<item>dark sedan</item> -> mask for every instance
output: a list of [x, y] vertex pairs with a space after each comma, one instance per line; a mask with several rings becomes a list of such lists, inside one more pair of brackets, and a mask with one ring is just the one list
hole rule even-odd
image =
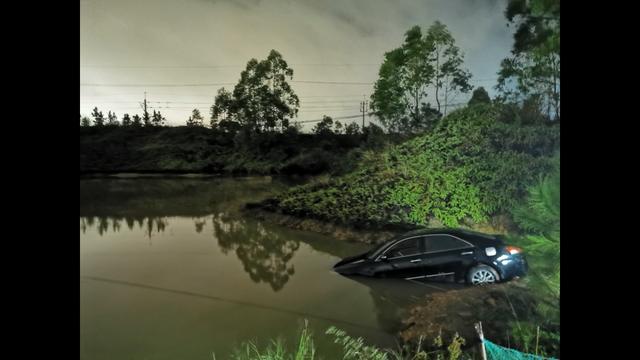
[[430, 229], [411, 232], [395, 238], [378, 246], [366, 253], [344, 259], [334, 266], [335, 271], [344, 275], [355, 275], [397, 277], [408, 279], [440, 279], [453, 276], [455, 281], [465, 281], [470, 284], [478, 285], [499, 282], [526, 275], [528, 268], [527, 262], [520, 248], [506, 245], [499, 235], [490, 235], [459, 229]]

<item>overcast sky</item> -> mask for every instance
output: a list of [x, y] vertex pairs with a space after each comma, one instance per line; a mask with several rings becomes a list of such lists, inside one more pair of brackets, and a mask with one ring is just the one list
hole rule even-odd
[[[193, 108], [199, 108], [208, 124], [210, 106], [218, 89], [223, 86], [184, 86], [196, 84], [236, 83], [243, 68], [250, 58], [265, 59], [271, 49], [277, 49], [294, 70], [293, 88], [302, 101], [298, 121], [319, 119], [323, 114], [339, 117], [359, 114], [359, 103], [364, 95], [369, 99], [384, 53], [401, 45], [404, 32], [416, 24], [425, 29], [438, 19], [446, 25], [465, 54], [465, 65], [473, 73], [473, 86], [484, 86], [492, 96], [500, 61], [509, 54], [512, 42], [512, 33], [503, 15], [505, 0], [173, 0], [82, 0], [80, 26], [80, 113], [88, 116], [95, 105], [106, 115], [108, 110], [114, 110], [120, 120], [124, 113], [141, 114], [140, 104], [146, 91], [149, 104], [162, 112], [170, 125], [183, 125]], [[304, 81], [370, 83], [366, 85], [304, 83]], [[469, 96], [461, 95], [455, 101], [465, 101]], [[223, 85], [229, 90], [234, 85]]]

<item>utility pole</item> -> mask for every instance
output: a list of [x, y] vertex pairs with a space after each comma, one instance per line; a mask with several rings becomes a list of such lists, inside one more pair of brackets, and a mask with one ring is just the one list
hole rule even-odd
[[362, 129], [364, 132], [365, 124], [365, 114], [368, 109], [368, 101], [364, 101], [365, 97], [363, 94], [363, 100], [360, 104], [360, 110], [362, 113]]

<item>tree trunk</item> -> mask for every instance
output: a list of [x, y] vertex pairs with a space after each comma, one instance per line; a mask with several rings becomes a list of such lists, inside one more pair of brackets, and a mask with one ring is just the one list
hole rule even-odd
[[444, 107], [444, 112], [443, 117], [445, 117], [447, 113], [448, 103], [448, 92], [449, 88], [448, 83], [448, 76], [445, 80], [445, 88]]
[[440, 84], [440, 78], [439, 59], [440, 51], [439, 47], [436, 51], [437, 56], [436, 59], [436, 79], [435, 77], [436, 82], [435, 87], [436, 85], [435, 92], [435, 98], [437, 103], [438, 111], [439, 113], [441, 109], [438, 93]]
[[419, 121], [419, 88], [416, 89], [415, 98], [415, 107], [414, 116], [416, 124], [417, 125]]
[[553, 80], [553, 94], [554, 108], [556, 121], [560, 119], [560, 97], [557, 89], [557, 85], [559, 80], [556, 78], [556, 74], [557, 64], [554, 59]]

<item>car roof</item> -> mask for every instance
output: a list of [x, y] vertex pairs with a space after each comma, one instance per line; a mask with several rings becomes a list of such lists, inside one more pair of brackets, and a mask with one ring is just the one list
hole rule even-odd
[[431, 229], [422, 229], [416, 230], [403, 234], [395, 239], [400, 240], [412, 236], [429, 235], [444, 234], [458, 237], [477, 246], [496, 246], [502, 244], [503, 242], [499, 235], [492, 235], [461, 228], [435, 228]]

